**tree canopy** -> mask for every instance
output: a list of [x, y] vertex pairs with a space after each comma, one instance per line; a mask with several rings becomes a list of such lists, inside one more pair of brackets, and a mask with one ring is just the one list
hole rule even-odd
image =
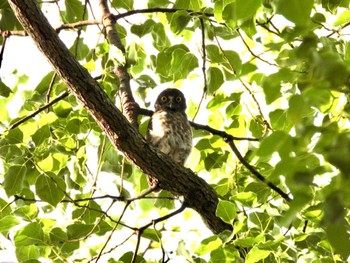
[[[350, 258], [349, 206], [350, 202], [350, 124], [349, 120], [350, 58], [349, 31], [350, 21], [349, 0], [152, 0], [144, 1], [122, 0], [8, 1], [0, 0], [0, 27], [2, 47], [0, 51], [0, 185], [0, 250], [13, 246], [19, 262], [218, 262], [344, 262]], [[184, 168], [149, 145], [144, 137], [155, 96], [166, 87], [178, 88], [186, 95], [188, 106], [187, 113], [193, 129], [193, 150]], [[18, 65], [31, 57], [16, 57], [11, 44], [30, 37], [51, 66], [51, 71], [27, 74], [19, 70], [4, 74], [1, 69], [11, 62]], [[147, 174], [159, 179], [162, 192], [156, 192], [147, 185]]]

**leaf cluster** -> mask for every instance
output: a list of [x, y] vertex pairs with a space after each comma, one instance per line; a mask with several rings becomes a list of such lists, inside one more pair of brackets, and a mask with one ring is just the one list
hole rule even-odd
[[[199, 226], [197, 214], [190, 210], [182, 211], [177, 200], [167, 192], [141, 194], [148, 188], [145, 176], [128, 162], [121, 153], [114, 149], [86, 110], [69, 93], [54, 103], [49, 102], [67, 91], [62, 81], [51, 71], [36, 85], [29, 85], [31, 78], [16, 71], [0, 81], [0, 118], [1, 124], [0, 156], [2, 171], [0, 175], [0, 243], [10, 237], [16, 249], [16, 256], [19, 262], [38, 262], [41, 257], [56, 262], [102, 260], [112, 262], [186, 260], [190, 262], [345, 262], [349, 257], [350, 156], [349, 109], [350, 46], [346, 30], [350, 24], [349, 1], [322, 0], [255, 0], [177, 1], [149, 0], [141, 10], [133, 0], [111, 1], [110, 6], [117, 19], [116, 29], [125, 48], [125, 54], [111, 46], [100, 27], [98, 33], [80, 22], [95, 19], [92, 4], [88, 1], [69, 0], [59, 3], [56, 11], [61, 23], [73, 27], [68, 33], [76, 37], [69, 48], [83, 66], [98, 79], [106, 94], [118, 105], [118, 80], [114, 73], [115, 66], [124, 62], [132, 78], [132, 91], [141, 107], [149, 107], [161, 85], [181, 88], [188, 99], [188, 116], [212, 128], [242, 139], [232, 145], [233, 140], [207, 129], [194, 129], [194, 147], [187, 165], [212, 186], [221, 198], [215, 214], [233, 227], [233, 231], [212, 235]], [[11, 32], [2, 35], [2, 42], [21, 28], [7, 2], [0, 1], [0, 30]], [[140, 116], [140, 133], [145, 133], [148, 118]], [[288, 194], [292, 200], [285, 200], [271, 185]], [[44, 10], [52, 5], [44, 1], [40, 6]], [[252, 175], [252, 168], [265, 179]], [[15, 111], [9, 109], [15, 104], [19, 105]], [[236, 152], [247, 162], [241, 162]], [[22, 120], [34, 112], [32, 118]]]

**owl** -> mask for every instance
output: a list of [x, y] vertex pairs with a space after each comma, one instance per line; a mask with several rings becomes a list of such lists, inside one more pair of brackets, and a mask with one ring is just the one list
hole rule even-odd
[[[185, 162], [191, 151], [192, 145], [192, 133], [190, 125], [185, 112], [186, 108], [186, 101], [182, 92], [177, 89], [166, 89], [160, 93], [155, 103], [155, 111], [148, 125], [146, 138], [152, 145], [156, 147], [162, 152], [170, 156], [173, 160], [179, 164], [184, 165]], [[152, 178], [150, 185], [155, 185], [154, 178]]]

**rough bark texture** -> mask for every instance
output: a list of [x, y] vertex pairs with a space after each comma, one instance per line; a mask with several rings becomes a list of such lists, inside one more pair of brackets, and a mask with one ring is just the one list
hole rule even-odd
[[56, 33], [42, 13], [36, 2], [31, 0], [10, 0], [9, 2], [16, 16], [41, 51], [47, 58], [55, 70], [72, 92], [82, 104], [90, 113], [115, 146], [126, 155], [128, 159], [141, 169], [145, 173], [158, 179], [162, 188], [171, 192], [174, 194], [183, 196], [187, 206], [192, 208], [200, 214], [207, 225], [214, 233], [219, 233], [225, 230], [231, 229], [231, 225], [225, 223], [215, 215], [216, 208], [218, 201], [218, 196], [208, 184], [202, 179], [195, 175], [192, 171], [174, 163], [169, 157], [159, 152], [149, 145], [136, 129], [127, 120], [123, 115], [108, 98], [99, 85], [77, 61], [58, 37]]
[[[115, 68], [115, 73], [119, 79], [120, 82], [119, 87], [119, 94], [121, 102], [124, 115], [128, 120], [134, 127], [138, 127], [137, 119], [139, 110], [139, 105], [135, 102], [130, 86], [130, 77], [127, 70], [127, 65], [120, 65]], [[110, 12], [108, 5], [107, 0], [99, 0], [99, 5], [101, 9], [102, 13], [102, 22], [106, 31], [107, 36], [110, 43], [118, 48], [126, 56], [125, 46], [122, 44], [117, 31], [115, 27], [115, 20]]]

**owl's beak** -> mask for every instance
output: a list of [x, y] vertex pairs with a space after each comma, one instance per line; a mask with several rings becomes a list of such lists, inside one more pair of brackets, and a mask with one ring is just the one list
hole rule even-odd
[[168, 108], [171, 110], [175, 110], [176, 106], [176, 104], [174, 102], [174, 98], [172, 97], [169, 98]]

